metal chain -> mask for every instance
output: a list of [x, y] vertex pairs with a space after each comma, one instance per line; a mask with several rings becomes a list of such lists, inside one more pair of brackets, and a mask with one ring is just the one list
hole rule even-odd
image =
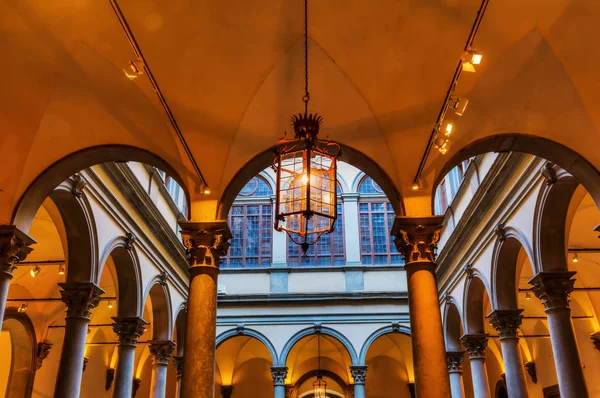
[[304, 22], [305, 32], [305, 94], [302, 99], [305, 104], [305, 114], [307, 114], [308, 104], [310, 99], [310, 95], [308, 89], [308, 0], [304, 0], [305, 10], [305, 18]]

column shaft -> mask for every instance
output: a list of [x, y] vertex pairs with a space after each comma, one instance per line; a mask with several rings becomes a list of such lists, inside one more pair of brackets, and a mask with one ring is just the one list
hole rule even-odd
[[132, 394], [135, 362], [135, 352], [138, 338], [144, 333], [146, 322], [142, 319], [138, 317], [114, 317], [115, 324], [113, 324], [113, 328], [119, 339], [118, 354], [113, 391], [113, 398], [131, 398]]
[[523, 363], [519, 346], [518, 345], [518, 338], [505, 338], [500, 340], [503, 359], [505, 368], [506, 382], [509, 396], [517, 398], [527, 398], [528, 394], [524, 369]]
[[104, 291], [92, 283], [60, 283], [62, 299], [67, 306], [67, 313], [65, 331], [54, 396], [58, 398], [79, 397], [84, 363], [86, 340], [91, 310], [97, 306]]
[[423, 397], [449, 398], [451, 396], [449, 378], [446, 365], [446, 356], [435, 272], [435, 253], [443, 218], [438, 216], [421, 218], [405, 217], [396, 217], [392, 230], [397, 248], [404, 258], [408, 284], [409, 307], [414, 363], [416, 390], [416, 396]]
[[464, 398], [465, 395], [464, 390], [463, 380], [462, 373], [454, 372], [449, 374], [452, 398]]
[[354, 398], [365, 398], [366, 396], [365, 389], [365, 385], [363, 384], [354, 384]]
[[285, 398], [285, 385], [274, 385], [274, 398]]
[[184, 245], [188, 252], [190, 268], [190, 282], [188, 302], [188, 318], [187, 323], [181, 392], [182, 398], [214, 398], [216, 343], [216, 312], [219, 265], [220, 260], [227, 252], [231, 235], [226, 221], [214, 221], [210, 222], [180, 222], [182, 236]]
[[485, 358], [471, 358], [470, 361], [472, 377], [473, 385], [474, 396], [478, 398], [490, 398], [491, 396], [489, 387], [489, 383], [487, 371], [485, 363]]
[[449, 374], [450, 383], [452, 398], [464, 398], [465, 394], [462, 374], [463, 370], [462, 366], [464, 359], [464, 352], [460, 351], [448, 351], [447, 354], [447, 366]]
[[560, 393], [564, 397], [570, 397], [585, 398], [589, 396], [585, 382], [578, 348], [571, 319], [568, 297], [573, 288], [575, 272], [557, 271], [559, 272], [540, 272], [529, 281], [535, 294], [544, 304], [548, 322]]
[[[153, 355], [153, 369], [151, 381], [151, 389], [150, 398], [166, 398], [167, 369], [168, 363], [175, 346], [174, 342], [168, 340], [164, 341], [154, 340], [149, 342], [150, 353]], [[170, 393], [169, 396], [173, 396]]]

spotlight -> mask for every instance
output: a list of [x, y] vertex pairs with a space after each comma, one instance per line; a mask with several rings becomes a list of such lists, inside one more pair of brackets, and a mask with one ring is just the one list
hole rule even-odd
[[462, 60], [462, 71], [469, 72], [476, 72], [474, 65], [480, 65], [482, 58], [482, 54], [475, 51], [467, 51], [463, 53]]
[[208, 189], [205, 189], [204, 192], [205, 195], [208, 195], [212, 192]]
[[59, 275], [65, 275], [65, 270], [64, 265], [61, 265], [58, 272]]
[[123, 70], [127, 78], [132, 81], [134, 80], [139, 76], [143, 74], [144, 64], [141, 60], [137, 59], [139, 60], [131, 61]]
[[113, 307], [112, 301], [109, 301], [108, 306], [109, 309], [112, 309]]
[[412, 190], [415, 191], [419, 190], [423, 188], [422, 181], [420, 180], [418, 180], [414, 182], [412, 186]]
[[451, 96], [448, 106], [450, 108], [454, 111], [456, 115], [461, 116], [465, 113], [468, 103], [468, 98], [452, 97]]
[[447, 152], [448, 148], [449, 140], [446, 136], [442, 136], [438, 135], [434, 141], [434, 145], [438, 150], [441, 154], [445, 154]]
[[26, 304], [22, 304], [18, 310], [19, 313], [25, 313], [27, 311], [28, 307], [29, 306], [25, 303]]
[[577, 253], [574, 253], [572, 260], [573, 263], [577, 263], [579, 262], [578, 255]]
[[451, 123], [447, 123], [445, 130], [445, 131], [444, 135], [448, 137], [449, 137], [451, 133], [453, 128], [453, 124]]
[[527, 300], [531, 300], [531, 295], [528, 291], [525, 295], [525, 299]]
[[35, 265], [30, 271], [30, 276], [34, 278], [37, 277], [41, 270], [39, 266]]

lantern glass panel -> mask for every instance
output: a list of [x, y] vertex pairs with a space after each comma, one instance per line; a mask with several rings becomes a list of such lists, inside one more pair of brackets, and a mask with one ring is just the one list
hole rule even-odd
[[327, 398], [327, 394], [326, 389], [327, 383], [320, 377], [318, 377], [316, 381], [313, 384], [313, 388], [314, 398]]

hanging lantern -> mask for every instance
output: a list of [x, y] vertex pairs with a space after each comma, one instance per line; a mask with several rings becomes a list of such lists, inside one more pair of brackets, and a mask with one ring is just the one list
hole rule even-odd
[[276, 156], [273, 167], [277, 176], [275, 230], [286, 231], [295, 244], [300, 244], [304, 252], [319, 239], [322, 234], [332, 232], [337, 215], [337, 169], [336, 162], [340, 152], [339, 144], [317, 138], [322, 117], [317, 114], [308, 114], [308, 103], [310, 99], [308, 88], [308, 47], [307, 0], [305, 0], [305, 94], [302, 99], [305, 105], [305, 112], [291, 117], [296, 139], [291, 140], [281, 139], [274, 149]]
[[317, 380], [313, 383], [313, 392], [314, 398], [327, 398], [327, 394], [326, 389], [327, 383], [322, 379], [321, 375], [317, 376]]

